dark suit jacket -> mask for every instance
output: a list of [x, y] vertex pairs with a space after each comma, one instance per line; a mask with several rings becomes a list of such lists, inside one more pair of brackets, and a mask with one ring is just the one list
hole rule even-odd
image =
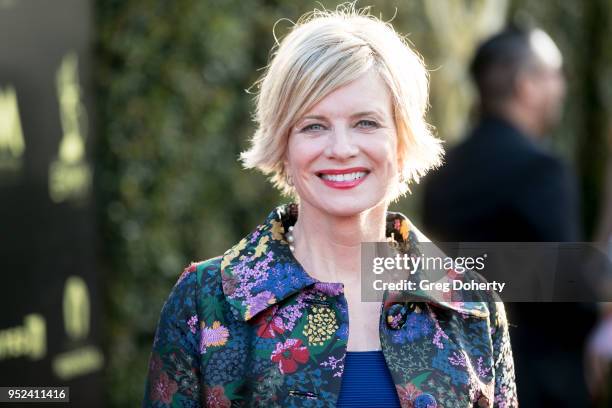
[[575, 182], [562, 162], [532, 142], [529, 138], [507, 122], [497, 118], [489, 117], [480, 122], [466, 140], [447, 153], [444, 167], [426, 177], [423, 219], [424, 229], [432, 239], [449, 242], [462, 241], [524, 242], [535, 241], [575, 241], [579, 237]]
[[[575, 181], [561, 161], [545, 151], [509, 123], [499, 118], [488, 117], [482, 120], [464, 141], [447, 153], [445, 166], [426, 177], [422, 227], [432, 240], [442, 242], [563, 242], [579, 240], [577, 204]], [[562, 407], [587, 406], [586, 386], [582, 377], [582, 349], [584, 339], [594, 321], [593, 308], [585, 304], [567, 303], [509, 303], [508, 318], [511, 325], [510, 333], [515, 355], [519, 403], [525, 407], [555, 406]]]

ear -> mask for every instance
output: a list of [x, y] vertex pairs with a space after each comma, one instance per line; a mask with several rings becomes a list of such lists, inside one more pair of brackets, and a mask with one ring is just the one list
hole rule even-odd
[[532, 104], [539, 96], [540, 91], [538, 89], [537, 81], [534, 76], [527, 73], [519, 73], [516, 80], [514, 90], [515, 95], [517, 99], [528, 106]]

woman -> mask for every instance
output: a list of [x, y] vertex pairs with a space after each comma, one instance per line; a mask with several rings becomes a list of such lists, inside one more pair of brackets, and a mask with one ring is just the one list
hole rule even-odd
[[388, 203], [406, 191], [409, 183], [440, 162], [441, 148], [424, 119], [427, 103], [427, 74], [420, 59], [390, 26], [363, 12], [342, 10], [333, 12], [316, 12], [303, 17], [279, 45], [259, 86], [256, 116], [258, 127], [249, 150], [242, 155], [245, 166], [266, 172], [281, 190], [294, 196], [298, 203], [277, 207], [254, 231], [220, 257], [191, 264], [180, 277], [162, 311], [151, 356], [143, 406], [270, 407], [315, 407], [352, 406], [427, 407], [516, 406], [513, 365], [504, 310], [502, 303], [447, 303], [425, 293], [418, 302], [403, 301], [394, 294], [386, 292], [382, 303], [361, 302], [360, 243], [391, 240], [403, 253], [418, 247], [418, 240], [425, 240], [404, 215], [387, 212]]

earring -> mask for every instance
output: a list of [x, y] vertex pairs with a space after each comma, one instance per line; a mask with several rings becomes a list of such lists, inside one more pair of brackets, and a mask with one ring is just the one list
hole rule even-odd
[[286, 181], [287, 185], [291, 186], [292, 187], [294, 186], [292, 178], [290, 174], [287, 174], [286, 177]]

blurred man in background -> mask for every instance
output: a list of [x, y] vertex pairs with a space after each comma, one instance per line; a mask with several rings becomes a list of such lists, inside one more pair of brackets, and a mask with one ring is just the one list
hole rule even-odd
[[[432, 238], [442, 242], [532, 242], [536, 241], [557, 242], [579, 241], [579, 233], [576, 188], [572, 175], [563, 163], [540, 145], [547, 132], [559, 121], [565, 90], [561, 53], [550, 37], [541, 30], [523, 30], [512, 28], [504, 31], [485, 41], [478, 49], [470, 67], [480, 98], [480, 118], [476, 126], [462, 143], [448, 152], [445, 165], [426, 179], [423, 226]], [[590, 406], [583, 373], [582, 353], [586, 335], [593, 324], [594, 306], [572, 303], [516, 303], [507, 305], [515, 360], [519, 403], [524, 407], [579, 407]]]

